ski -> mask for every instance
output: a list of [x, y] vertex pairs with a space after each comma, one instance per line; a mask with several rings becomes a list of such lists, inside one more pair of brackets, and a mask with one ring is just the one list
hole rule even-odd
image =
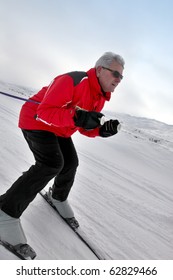
[[80, 227], [80, 226], [77, 227], [73, 226], [73, 221], [72, 223], [68, 221], [68, 219], [63, 218], [59, 213], [55, 206], [54, 206], [47, 193], [45, 190], [41, 190], [40, 193], [40, 194], [45, 200], [54, 210], [59, 216], [61, 219], [65, 221], [68, 226], [72, 229], [79, 238], [92, 252], [97, 258], [99, 260], [105, 260], [105, 258], [102, 253], [100, 249], [98, 248], [96, 248], [95, 244], [89, 240], [87, 236], [84, 232]]
[[6, 249], [19, 258], [19, 259], [24, 260], [29, 260], [33, 259], [32, 260], [36, 257], [36, 252], [29, 246], [31, 245], [25, 244], [19, 244], [14, 246], [7, 242], [2, 240], [0, 240], [0, 245], [1, 245]]

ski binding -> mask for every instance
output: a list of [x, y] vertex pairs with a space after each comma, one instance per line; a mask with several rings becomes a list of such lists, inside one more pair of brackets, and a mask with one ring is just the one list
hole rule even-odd
[[21, 244], [13, 245], [5, 241], [1, 240], [0, 241], [0, 245], [4, 246], [6, 249], [15, 255], [19, 258], [23, 260], [32, 260], [36, 257], [36, 253], [33, 249], [29, 244]]

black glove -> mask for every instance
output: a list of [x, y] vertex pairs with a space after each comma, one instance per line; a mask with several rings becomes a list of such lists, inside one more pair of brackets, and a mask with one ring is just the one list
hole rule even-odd
[[100, 120], [102, 116], [105, 116], [102, 113], [93, 111], [86, 111], [81, 109], [77, 109], [74, 118], [75, 125], [79, 127], [81, 127], [87, 130], [93, 129], [99, 126], [100, 126]]
[[104, 125], [101, 126], [99, 132], [101, 137], [108, 137], [114, 135], [118, 132], [118, 125], [120, 125], [119, 121], [117, 120], [111, 120], [113, 119], [110, 120], [105, 122]]

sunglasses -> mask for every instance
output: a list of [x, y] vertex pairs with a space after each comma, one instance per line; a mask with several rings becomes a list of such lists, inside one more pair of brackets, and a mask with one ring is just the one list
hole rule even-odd
[[117, 71], [115, 71], [109, 68], [105, 67], [102, 66], [102, 68], [107, 70], [113, 73], [111, 74], [116, 78], [118, 78], [123, 79], [123, 75], [122, 75]]

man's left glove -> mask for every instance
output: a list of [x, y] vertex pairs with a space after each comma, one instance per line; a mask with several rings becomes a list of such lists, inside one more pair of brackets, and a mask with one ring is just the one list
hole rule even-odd
[[112, 136], [116, 134], [120, 128], [121, 125], [120, 124], [118, 120], [114, 120], [110, 119], [112, 120], [107, 121], [100, 127], [99, 132], [101, 137], [107, 137]]

